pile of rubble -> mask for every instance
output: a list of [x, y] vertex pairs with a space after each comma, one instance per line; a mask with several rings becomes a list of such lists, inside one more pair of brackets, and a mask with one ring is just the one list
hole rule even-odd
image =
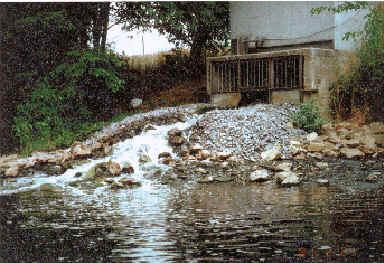
[[293, 128], [292, 124], [290, 120], [290, 116], [296, 109], [294, 106], [286, 104], [281, 106], [266, 104], [258, 104], [234, 110], [216, 110], [205, 113], [193, 127], [191, 131], [190, 141], [199, 143], [207, 150], [218, 152], [227, 151], [240, 158], [245, 159], [259, 159], [262, 152], [271, 148], [276, 144], [280, 145], [282, 154], [287, 158], [291, 157], [289, 149], [291, 138], [306, 134], [303, 130]]

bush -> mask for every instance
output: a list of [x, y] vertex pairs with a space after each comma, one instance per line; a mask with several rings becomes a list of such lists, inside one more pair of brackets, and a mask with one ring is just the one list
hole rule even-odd
[[49, 74], [38, 81], [30, 97], [23, 103], [18, 106], [13, 128], [14, 132], [25, 154], [37, 149], [52, 149], [70, 145], [74, 140], [82, 138], [83, 136], [100, 128], [102, 121], [110, 118], [114, 115], [113, 108], [117, 93], [123, 89], [124, 81], [118, 72], [123, 63], [120, 59], [115, 56], [91, 50], [78, 50], [68, 52], [65, 61], [53, 70]]
[[340, 77], [338, 81], [331, 87], [331, 108], [335, 114], [342, 118], [348, 118], [356, 110], [366, 114], [367, 119], [374, 120], [384, 120], [384, 93], [383, 89], [384, 75], [384, 4], [379, 4], [376, 8], [372, 9], [368, 15], [362, 37], [362, 44], [357, 54], [359, 62], [351, 72]]
[[295, 126], [308, 132], [315, 132], [319, 131], [322, 125], [326, 123], [324, 119], [320, 117], [319, 108], [312, 102], [314, 101], [310, 101], [304, 103], [300, 105], [299, 110], [292, 115], [292, 119], [293, 123]]

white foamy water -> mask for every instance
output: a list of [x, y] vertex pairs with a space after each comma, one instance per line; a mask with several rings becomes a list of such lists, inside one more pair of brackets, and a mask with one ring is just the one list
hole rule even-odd
[[[186, 122], [180, 122], [168, 125], [153, 125], [154, 129], [144, 132], [141, 134], [117, 143], [112, 147], [112, 154], [104, 158], [98, 159], [91, 159], [80, 165], [66, 171], [64, 174], [56, 176], [48, 176], [42, 173], [36, 173], [31, 177], [24, 177], [0, 180], [0, 195], [5, 195], [17, 192], [37, 189], [45, 185], [51, 186], [64, 189], [71, 191], [75, 194], [85, 194], [82, 190], [70, 186], [69, 183], [81, 180], [85, 180], [85, 174], [98, 163], [105, 162], [111, 160], [118, 163], [122, 166], [129, 164], [133, 167], [135, 172], [129, 175], [123, 174], [113, 180], [117, 180], [125, 176], [136, 179], [141, 181], [143, 188], [151, 188], [151, 181], [144, 178], [143, 175], [147, 172], [160, 169], [164, 171], [169, 168], [165, 165], [159, 163], [158, 156], [160, 152], [170, 152], [173, 158], [176, 157], [168, 143], [167, 136], [167, 132], [171, 129], [176, 128], [182, 130], [187, 128], [192, 125], [196, 120], [191, 119]], [[149, 156], [151, 161], [144, 163], [140, 163], [139, 159], [141, 153]], [[106, 187], [100, 187], [93, 193], [98, 194]], [[82, 177], [74, 177], [77, 172], [83, 173]]]

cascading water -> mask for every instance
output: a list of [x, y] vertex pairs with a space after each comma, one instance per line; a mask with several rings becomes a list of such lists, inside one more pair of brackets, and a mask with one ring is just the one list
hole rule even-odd
[[[66, 171], [63, 175], [49, 176], [43, 173], [36, 173], [31, 177], [23, 177], [6, 180], [0, 186], [0, 195], [10, 194], [12, 193], [37, 189], [42, 186], [52, 186], [58, 188], [65, 188], [81, 195], [82, 191], [71, 186], [71, 183], [78, 181], [85, 180], [84, 176], [80, 177], [75, 176], [78, 172], [84, 175], [98, 163], [109, 161], [113, 161], [119, 163], [122, 167], [128, 163], [134, 168], [134, 173], [128, 177], [142, 181], [142, 187], [147, 188], [151, 188], [151, 181], [146, 179], [143, 175], [147, 172], [154, 170], [160, 170], [164, 171], [168, 169], [166, 165], [159, 163], [158, 156], [160, 152], [167, 152], [171, 153], [172, 159], [176, 157], [168, 143], [167, 136], [167, 132], [171, 129], [176, 128], [182, 130], [187, 128], [195, 122], [195, 119], [189, 119], [188, 121], [167, 125], [153, 125], [151, 130], [146, 131], [141, 134], [134, 137], [115, 144], [112, 149], [112, 154], [104, 158], [89, 160], [82, 164]], [[141, 153], [149, 157], [149, 161], [142, 163], [139, 160]], [[113, 179], [118, 180], [129, 175], [123, 174], [120, 176]], [[105, 188], [95, 190], [96, 193]]]

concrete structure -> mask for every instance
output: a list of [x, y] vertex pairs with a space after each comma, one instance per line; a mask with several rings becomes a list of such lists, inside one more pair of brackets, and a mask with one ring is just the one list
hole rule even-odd
[[232, 106], [243, 95], [250, 93], [266, 95], [269, 103], [279, 104], [286, 102], [297, 104], [312, 99], [320, 106], [323, 116], [329, 116], [329, 88], [345, 68], [344, 61], [359, 45], [359, 40], [342, 40], [346, 32], [362, 30], [368, 10], [361, 10], [337, 14], [326, 12], [316, 15], [310, 14], [313, 8], [328, 6], [333, 8], [341, 2], [231, 2], [231, 12], [232, 56], [213, 58], [208, 58], [207, 69], [207, 90], [213, 104], [220, 106]]
[[337, 13], [336, 14], [325, 11], [319, 14], [311, 15], [311, 9], [321, 7], [334, 7], [342, 2], [300, 2], [290, 1], [288, 2], [231, 2], [231, 39], [238, 41], [236, 54], [251, 53], [278, 49], [304, 47], [313, 47], [330, 48], [340, 50], [354, 50], [358, 45], [358, 41], [347, 40], [343, 40], [343, 37], [346, 32], [361, 30], [364, 26], [367, 10], [361, 10]]

